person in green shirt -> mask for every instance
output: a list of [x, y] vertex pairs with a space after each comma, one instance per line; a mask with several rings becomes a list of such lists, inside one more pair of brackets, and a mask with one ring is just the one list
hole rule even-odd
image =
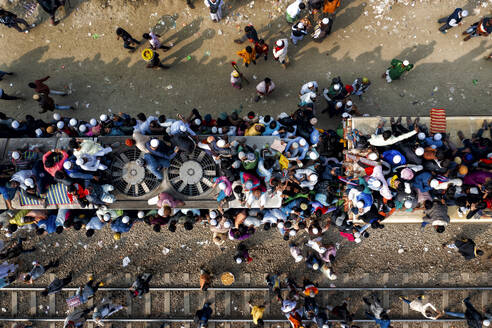
[[402, 61], [397, 59], [393, 59], [391, 62], [390, 66], [383, 75], [382, 77], [386, 79], [388, 83], [390, 83], [394, 80], [399, 79], [404, 72], [406, 71], [410, 71], [414, 66], [413, 64], [410, 64], [408, 60], [406, 60]]

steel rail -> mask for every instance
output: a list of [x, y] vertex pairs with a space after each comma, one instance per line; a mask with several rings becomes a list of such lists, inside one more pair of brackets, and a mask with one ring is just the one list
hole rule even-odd
[[[185, 318], [110, 318], [101, 320], [104, 322], [157, 322], [161, 323], [166, 322], [193, 322], [195, 319]], [[418, 323], [461, 322], [465, 322], [466, 319], [451, 318], [453, 319], [440, 319], [436, 320], [424, 319], [392, 319], [391, 322], [402, 323]], [[13, 322], [23, 322], [27, 321], [36, 322], [61, 322], [65, 321], [65, 318], [4, 318], [0, 317], [0, 322], [12, 321]], [[211, 319], [207, 322], [214, 323], [251, 323], [252, 319]], [[288, 319], [264, 319], [264, 323], [271, 323], [288, 322]], [[373, 323], [375, 320], [363, 319], [355, 319], [351, 322], [358, 323]], [[327, 320], [330, 322], [334, 323], [343, 321], [341, 320]], [[94, 322], [94, 319], [87, 319], [87, 322]]]
[[[470, 291], [474, 290], [485, 291], [492, 290], [492, 286], [485, 286], [469, 287], [457, 286], [455, 287], [318, 287], [318, 291], [461, 291]], [[226, 291], [230, 292], [237, 291], [253, 292], [256, 291], [267, 291], [270, 289], [266, 287], [209, 287], [208, 291]], [[200, 291], [200, 287], [151, 287], [149, 291]], [[5, 291], [42, 291], [46, 289], [43, 287], [6, 287], [0, 289], [0, 292]], [[130, 287], [100, 287], [97, 291], [126, 291]], [[62, 288], [62, 291], [77, 291], [79, 287], [68, 287], [66, 288]], [[282, 290], [289, 290], [286, 288], [282, 288]]]

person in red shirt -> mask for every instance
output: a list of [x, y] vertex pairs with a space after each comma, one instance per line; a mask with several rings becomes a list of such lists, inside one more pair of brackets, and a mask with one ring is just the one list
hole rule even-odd
[[259, 41], [255, 43], [255, 45], [256, 59], [257, 59], [263, 55], [265, 60], [265, 62], [268, 58], [269, 47], [262, 38]]
[[58, 171], [63, 170], [63, 164], [68, 157], [68, 155], [65, 151], [56, 149], [52, 151], [49, 151], [43, 155], [43, 161], [44, 167], [47, 172], [54, 177], [55, 177], [55, 173]]
[[58, 95], [66, 96], [68, 94], [67, 93], [63, 91], [51, 90], [47, 85], [42, 82], [44, 82], [50, 78], [50, 76], [47, 76], [43, 78], [35, 81], [28, 84], [29, 87], [34, 89], [36, 93], [40, 93]]

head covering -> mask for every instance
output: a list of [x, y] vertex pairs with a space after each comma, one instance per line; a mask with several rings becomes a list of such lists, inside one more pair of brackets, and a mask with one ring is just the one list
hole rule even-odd
[[220, 182], [218, 185], [219, 189], [221, 190], [225, 190], [227, 186], [225, 182]]
[[404, 201], [404, 207], [408, 209], [412, 208], [412, 201], [407, 199], [407, 200]]
[[82, 134], [83, 133], [87, 131], [87, 126], [84, 124], [83, 124], [79, 126], [79, 130]]
[[289, 233], [290, 236], [292, 237], [296, 235], [296, 230], [290, 230]]
[[319, 263], [314, 263], [313, 265], [313, 269], [316, 270], [320, 269], [319, 268]]
[[310, 124], [314, 126], [315, 125], [318, 123], [318, 119], [316, 117], [312, 117], [310, 120]]
[[77, 119], [73, 118], [71, 118], [69, 122], [69, 125], [73, 127], [76, 126], [78, 122]]
[[336, 108], [341, 108], [343, 105], [344, 104], [340, 101], [339, 100], [336, 104]]
[[65, 126], [63, 121], [58, 121], [57, 124], [56, 123], [58, 129], [63, 129], [64, 127]]
[[230, 228], [231, 226], [231, 222], [227, 220], [227, 221], [224, 222], [224, 227], [226, 228]]
[[301, 22], [298, 23], [298, 28], [302, 28], [300, 29], [304, 28], [304, 24]]
[[465, 165], [460, 165], [459, 170], [459, 174], [463, 175], [467, 175], [468, 173], [468, 167]]
[[297, 149], [299, 146], [300, 145], [296, 142], [293, 142], [291, 145], [291, 146], [293, 149]]
[[308, 88], [313, 88], [314, 86], [314, 84], [312, 82], [308, 82], [307, 85]]
[[123, 216], [122, 221], [125, 225], [126, 224], [130, 221], [130, 217], [128, 216]]
[[328, 206], [327, 199], [327, 195], [320, 193], [319, 193], [315, 195], [315, 200], [322, 204], [324, 206]]
[[356, 207], [360, 209], [361, 208], [363, 208], [365, 204], [364, 203], [362, 200], [356, 202]]
[[314, 173], [312, 174], [310, 174], [308, 178], [310, 180], [308, 181], [315, 182], [318, 180], [318, 175]]
[[417, 149], [416, 147], [415, 154], [418, 156], [422, 156], [424, 153], [425, 152], [423, 147], [418, 147]]
[[221, 148], [225, 147], [226, 143], [225, 140], [221, 139], [219, 139], [216, 143], [217, 147]]
[[46, 132], [50, 134], [54, 133], [54, 128], [53, 126], [49, 126], [46, 128]]
[[283, 47], [284, 45], [283, 41], [281, 40], [277, 40], [276, 42], [276, 46], [279, 47]]
[[462, 18], [463, 17], [467, 17], [469, 13], [468, 12], [467, 10], [463, 10], [461, 13]]
[[346, 103], [346, 105], [350, 107], [351, 106], [353, 105], [353, 102], [350, 100], [349, 99]]
[[32, 178], [28, 178], [24, 180], [24, 184], [29, 187], [31, 188], [34, 187], [34, 182]]
[[82, 158], [78, 158], [76, 161], [76, 164], [80, 166], [84, 164], [84, 160]]
[[329, 18], [323, 18], [322, 20], [322, 24], [326, 24], [325, 25], [329, 23]]
[[39, 100], [40, 98], [39, 94], [34, 94], [32, 98], [35, 100]]
[[121, 233], [117, 232], [115, 233], [114, 233], [113, 237], [115, 241], [117, 241], [121, 239]]
[[232, 163], [232, 167], [237, 169], [238, 168], [240, 167], [241, 163], [239, 160], [237, 160]]
[[53, 118], [55, 121], [59, 121], [61, 119], [61, 115], [59, 113], [55, 113], [53, 114]]
[[238, 257], [236, 259], [236, 263], [239, 264], [241, 264], [243, 262], [242, 258]]
[[37, 128], [35, 131], [36, 136], [38, 136], [38, 137], [42, 135], [43, 132], [42, 131], [40, 128]]
[[12, 121], [11, 126], [12, 128], [17, 129], [18, 129], [20, 125], [18, 121], [17, 120], [13, 120], [15, 121]]
[[430, 187], [434, 189], [439, 185], [439, 181], [436, 179], [432, 179], [430, 182]]
[[374, 161], [378, 160], [378, 155], [376, 153], [372, 152], [368, 154], [368, 159]]
[[64, 169], [69, 170], [70, 170], [72, 166], [72, 162], [68, 160], [66, 160], [63, 164]]
[[402, 161], [402, 157], [399, 155], [395, 155], [392, 160], [394, 164], [397, 164], [401, 162]]
[[404, 66], [408, 66], [409, 65], [409, 61], [408, 60], [404, 60], [403, 63]]
[[158, 215], [160, 216], [164, 216], [164, 207], [163, 209], [162, 207], [158, 209]]
[[281, 221], [282, 222], [278, 222], [277, 226], [279, 229], [283, 229], [284, 227], [284, 223]]
[[151, 138], [150, 145], [153, 148], [157, 148], [159, 145], [159, 140], [154, 138], [152, 140]]
[[101, 116], [100, 114], [100, 121], [104, 122], [108, 120], [108, 116], [106, 114], [102, 114]]
[[201, 120], [197, 118], [197, 119], [194, 120], [195, 125], [200, 125], [201, 124]]
[[307, 145], [307, 141], [303, 138], [299, 140], [299, 144], [302, 148], [303, 147]]
[[311, 160], [315, 160], [319, 158], [319, 154], [318, 156], [317, 152], [313, 151], [310, 151], [309, 150], [308, 155]]
[[16, 151], [12, 152], [12, 155], [11, 155], [14, 160], [18, 160], [20, 157], [20, 153]]
[[211, 219], [210, 221], [210, 225], [215, 226], [217, 226], [218, 223], [216, 219]]
[[484, 320], [483, 320], [482, 324], [484, 324], [482, 325], [486, 327], [490, 326], [490, 320], [486, 319]]
[[336, 90], [336, 91], [340, 90], [340, 83], [339, 85], [338, 83], [334, 85], [334, 90]]
[[141, 219], [144, 218], [145, 214], [144, 211], [138, 211], [137, 216], [137, 217]]
[[367, 77], [363, 77], [362, 80], [363, 83], [369, 83], [369, 79]]
[[414, 175], [413, 171], [409, 168], [404, 168], [401, 172], [401, 178], [405, 180], [409, 180], [413, 179]]
[[240, 76], [240, 75], [235, 69], [232, 73], [233, 77], [237, 77], [236, 78]]
[[373, 190], [379, 190], [381, 188], [382, 182], [377, 179], [373, 177], [370, 177], [367, 182], [368, 183], [368, 187]]
[[186, 132], [187, 130], [185, 126], [184, 125], [180, 125], [180, 127], [179, 127], [181, 132]]
[[89, 122], [92, 127], [96, 126], [97, 124], [97, 120], [95, 118], [91, 118]]
[[250, 161], [254, 161], [256, 158], [255, 154], [253, 153], [248, 153], [247, 155], [247, 159]]
[[435, 141], [440, 141], [442, 138], [442, 134], [440, 133], [436, 133], [433, 138], [434, 138]]
[[418, 139], [420, 140], [424, 140], [426, 136], [424, 132], [419, 132], [417, 135]]
[[211, 219], [215, 219], [217, 216], [217, 212], [214, 210], [210, 210], [209, 213], [209, 215]]

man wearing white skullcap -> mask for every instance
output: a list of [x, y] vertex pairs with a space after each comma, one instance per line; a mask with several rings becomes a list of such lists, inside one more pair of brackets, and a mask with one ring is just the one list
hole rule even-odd
[[281, 66], [285, 69], [288, 62], [287, 52], [288, 46], [288, 40], [286, 39], [280, 39], [276, 41], [275, 46], [273, 49], [273, 52], [274, 60], [278, 61], [283, 65]]
[[312, 33], [312, 37], [315, 42], [321, 42], [325, 37], [331, 33], [332, 25], [333, 27], [333, 19], [330, 19], [326, 17], [320, 20], [319, 20], [314, 29], [314, 32]]
[[290, 36], [293, 43], [295, 46], [297, 43], [297, 42], [303, 39], [304, 35], [307, 35], [307, 27], [301, 22], [297, 22], [299, 23], [294, 24], [291, 29], [291, 36]]
[[76, 164], [81, 167], [82, 170], [87, 171], [94, 172], [98, 170], [102, 170], [103, 171], [107, 169], [107, 166], [101, 163], [101, 161], [94, 156], [88, 155], [84, 155], [76, 159]]
[[381, 77], [386, 78], [387, 83], [391, 83], [393, 80], [400, 79], [404, 72], [409, 71], [414, 67], [414, 65], [409, 63], [408, 59], [403, 61], [397, 59], [393, 59], [391, 62], [390, 66], [383, 75], [384, 76]]
[[318, 83], [315, 81], [311, 81], [302, 85], [299, 95], [301, 96], [309, 92], [313, 92], [316, 94], [318, 91]]
[[443, 17], [438, 20], [438, 23], [443, 23], [445, 24], [440, 27], [439, 26], [439, 31], [443, 33], [443, 34], [447, 33], [447, 30], [452, 28], [453, 27], [460, 25], [463, 18], [468, 16], [468, 11], [461, 8], [456, 8], [451, 15]]
[[187, 133], [193, 136], [197, 135], [196, 134], [190, 127], [188, 123], [187, 123], [181, 119], [180, 119], [173, 122], [170, 127], [170, 131], [169, 135], [174, 135], [183, 133]]
[[165, 141], [161, 141], [155, 138], [153, 138], [146, 142], [145, 146], [148, 152], [143, 157], [147, 169], [159, 180], [163, 180], [162, 169], [169, 167], [171, 160], [176, 156], [177, 152], [172, 149]]
[[287, 156], [289, 160], [300, 160], [300, 161], [304, 160], [304, 159], [306, 155], [309, 150], [309, 145], [306, 140], [302, 137], [297, 137], [293, 139], [290, 139], [284, 151], [284, 153], [289, 156]]

